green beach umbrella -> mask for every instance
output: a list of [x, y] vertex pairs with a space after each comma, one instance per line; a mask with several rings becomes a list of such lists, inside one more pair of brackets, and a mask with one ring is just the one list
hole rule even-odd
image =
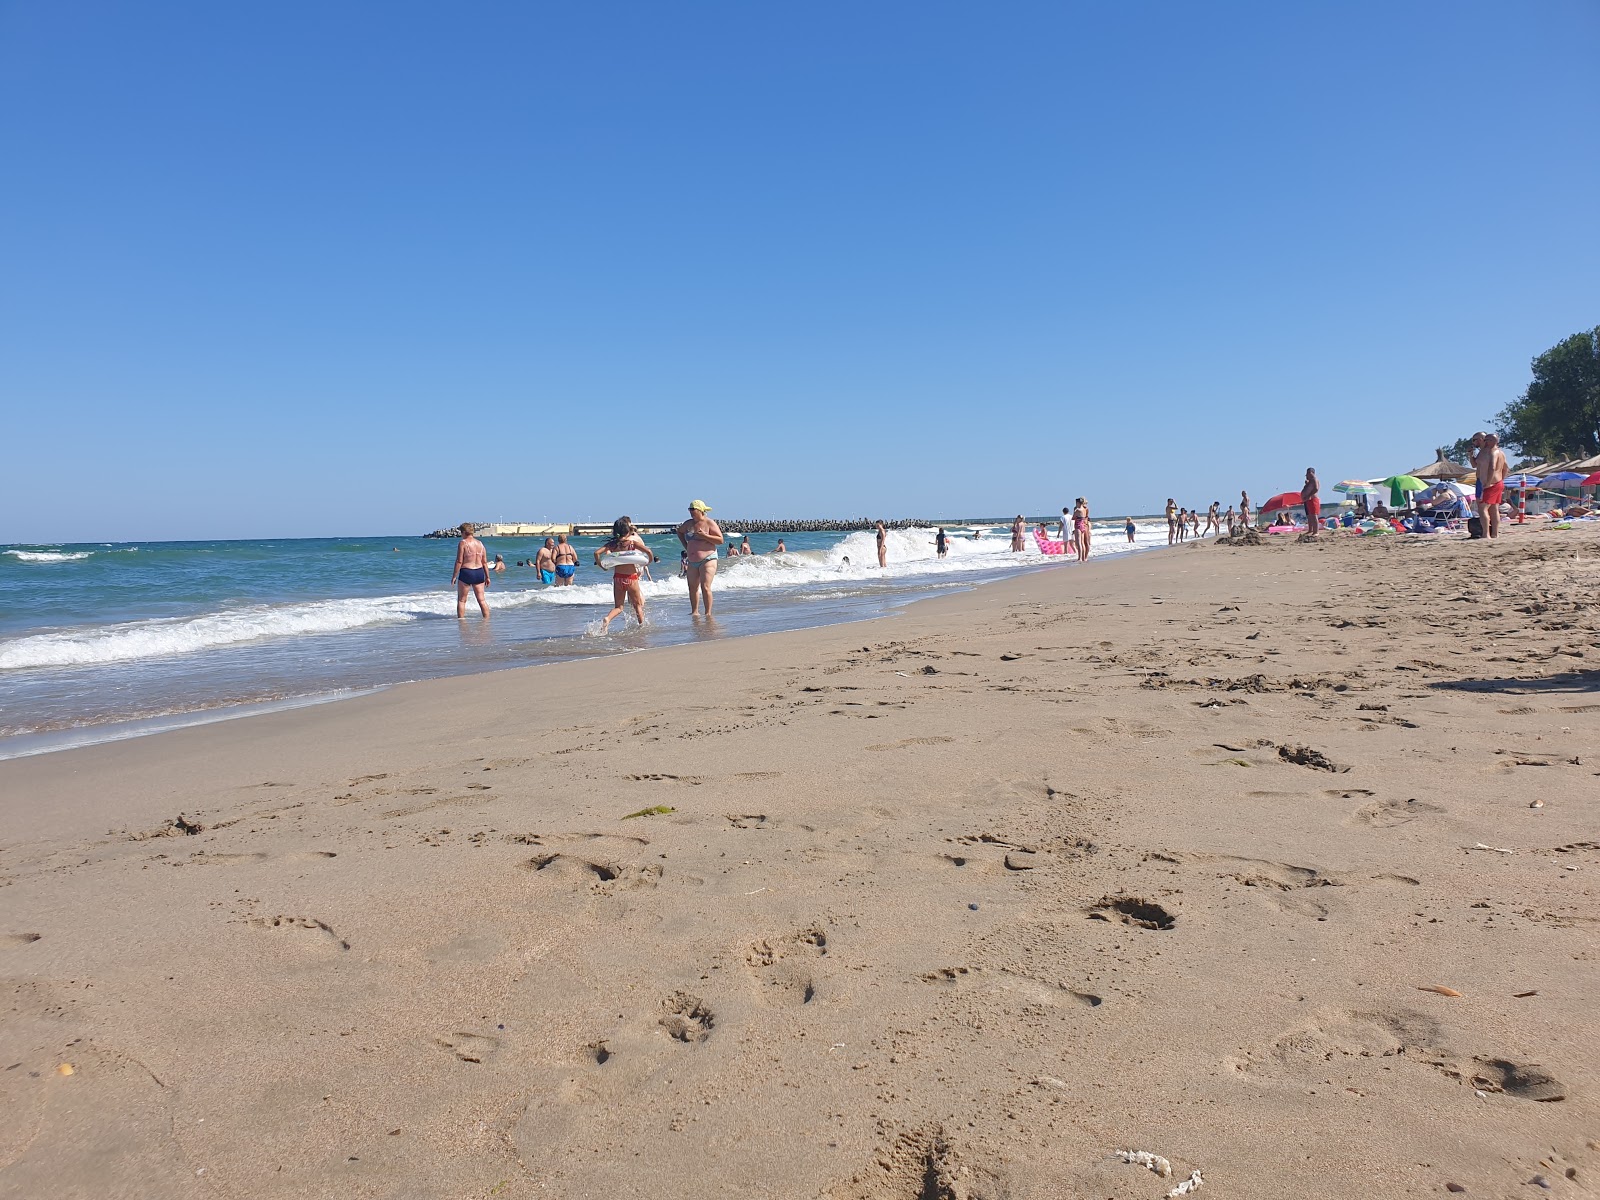
[[1404, 507], [1407, 502], [1405, 493], [1412, 493], [1424, 491], [1430, 485], [1412, 475], [1395, 475], [1385, 479], [1381, 482], [1390, 489], [1390, 507]]

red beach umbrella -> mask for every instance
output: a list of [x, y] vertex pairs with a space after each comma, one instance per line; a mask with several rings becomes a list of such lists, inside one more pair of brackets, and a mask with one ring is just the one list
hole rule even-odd
[[1283, 509], [1298, 507], [1304, 502], [1300, 492], [1285, 492], [1268, 499], [1258, 510], [1263, 514]]
[[1600, 486], [1600, 471], [1596, 471], [1581, 480], [1578, 485], [1579, 487], [1594, 486]]

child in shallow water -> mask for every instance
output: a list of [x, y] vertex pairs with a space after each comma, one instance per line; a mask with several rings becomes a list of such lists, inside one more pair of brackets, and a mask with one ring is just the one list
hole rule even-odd
[[[625, 603], [631, 603], [636, 619], [643, 625], [643, 603], [641, 587], [642, 576], [638, 565], [622, 564], [613, 568], [613, 606], [604, 619], [601, 632], [608, 632], [611, 621], [624, 612]], [[595, 565], [599, 568], [602, 554], [635, 551], [651, 554], [643, 540], [634, 529], [630, 518], [623, 516], [613, 523], [613, 536], [594, 552]]]

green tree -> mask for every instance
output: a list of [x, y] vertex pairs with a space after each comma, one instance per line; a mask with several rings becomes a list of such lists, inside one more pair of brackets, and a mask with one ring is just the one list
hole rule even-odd
[[1464, 465], [1470, 465], [1473, 448], [1470, 437], [1458, 439], [1443, 450], [1443, 457], [1449, 461]]
[[1592, 456], [1600, 452], [1600, 325], [1593, 329], [1570, 336], [1531, 361], [1533, 379], [1522, 396], [1507, 406], [1497, 417], [1497, 427], [1502, 443], [1525, 455], [1546, 459]]

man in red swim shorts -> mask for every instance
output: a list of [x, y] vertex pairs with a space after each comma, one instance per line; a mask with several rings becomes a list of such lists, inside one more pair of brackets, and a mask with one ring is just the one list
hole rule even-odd
[[1504, 482], [1508, 469], [1508, 463], [1504, 454], [1499, 448], [1497, 435], [1485, 433], [1481, 447], [1474, 457], [1480, 494], [1479, 515], [1485, 539], [1498, 538], [1500, 523], [1500, 507], [1504, 493]]
[[1301, 493], [1303, 506], [1306, 512], [1309, 536], [1316, 537], [1320, 528], [1320, 499], [1317, 493], [1320, 486], [1314, 468], [1307, 468], [1304, 484]]

